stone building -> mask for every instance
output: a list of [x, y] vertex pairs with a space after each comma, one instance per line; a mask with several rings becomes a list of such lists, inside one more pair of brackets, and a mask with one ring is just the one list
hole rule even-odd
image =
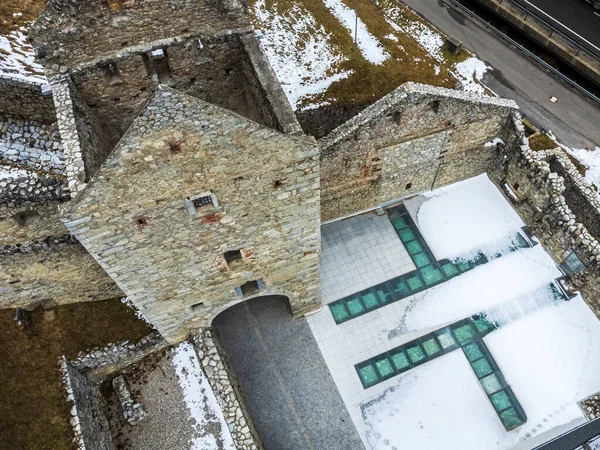
[[[515, 102], [408, 82], [360, 112], [327, 108], [303, 118], [321, 139], [305, 136], [251, 28], [246, 6], [237, 0], [51, 0], [32, 30], [32, 40], [48, 74], [49, 88], [0, 77], [0, 308], [63, 304], [127, 296], [159, 331], [144, 350], [167, 347], [192, 335], [204, 370], [227, 413], [227, 421], [239, 448], [259, 448], [233, 378], [209, 329], [215, 316], [230, 306], [261, 295], [285, 296], [290, 314], [295, 318], [320, 310], [321, 304], [319, 269], [321, 224], [399, 201], [403, 198], [485, 173], [505, 192], [517, 211], [567, 274], [566, 286], [581, 290], [598, 316], [600, 292], [600, 204], [592, 188], [560, 150], [534, 152], [529, 148]], [[97, 387], [81, 375], [91, 368], [64, 361], [65, 378], [81, 388], [73, 401], [79, 403], [81, 448], [111, 448], [89, 443], [111, 441], [105, 426], [98, 428], [95, 401]], [[93, 368], [102, 371], [115, 363], [107, 352], [108, 364]], [[339, 119], [354, 116], [338, 126]], [[131, 362], [126, 351], [123, 364]], [[103, 428], [105, 440], [97, 439]]]
[[236, 114], [166, 87], [161, 87], [129, 129], [90, 183], [62, 211], [65, 224], [127, 295], [171, 343], [182, 340], [194, 329], [210, 325], [216, 314], [236, 302], [256, 295], [285, 294], [294, 317], [320, 307], [319, 267], [319, 149], [310, 139], [283, 134], [251, 121]]
[[[235, 0], [172, 0], [166, 9], [160, 0], [51, 0], [32, 30], [32, 40], [47, 72], [50, 88], [0, 78], [0, 115], [2, 119], [0, 150], [5, 175], [0, 180], [0, 229], [2, 236], [0, 279], [1, 307], [32, 307], [43, 302], [54, 304], [128, 296], [170, 342], [178, 342], [197, 327], [209, 326], [213, 317], [228, 306], [255, 295], [278, 294], [288, 297], [291, 314], [297, 316], [319, 309], [319, 224], [381, 206], [430, 189], [486, 172], [503, 189], [511, 188], [516, 207], [561, 264], [576, 255], [584, 268], [570, 275], [573, 286], [596, 295], [598, 291], [598, 218], [600, 206], [591, 188], [560, 152], [531, 152], [527, 144], [513, 101], [408, 83], [362, 111], [317, 141], [304, 135], [253, 31], [245, 5]], [[332, 119], [349, 116], [348, 110], [337, 113], [327, 108]]]

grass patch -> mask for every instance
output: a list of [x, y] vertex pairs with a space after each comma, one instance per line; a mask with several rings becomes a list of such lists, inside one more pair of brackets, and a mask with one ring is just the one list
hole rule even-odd
[[[6, 34], [19, 28], [22, 26], [27, 26], [39, 16], [45, 6], [46, 0], [0, 0], [0, 34]], [[14, 13], [22, 13], [22, 15], [14, 17]]]
[[[303, 20], [288, 12], [296, 5], [308, 11], [327, 33], [329, 46], [334, 53], [341, 56], [342, 61], [334, 68], [336, 73], [347, 71], [353, 71], [347, 78], [333, 83], [325, 92], [304, 99], [300, 109], [311, 104], [327, 103], [332, 104], [355, 104], [377, 100], [402, 84], [409, 81], [452, 88], [458, 83], [451, 72], [454, 65], [469, 57], [468, 52], [464, 51], [455, 56], [442, 49], [442, 60], [438, 61], [427, 52], [408, 32], [400, 31], [388, 23], [391, 21], [400, 27], [424, 22], [412, 12], [394, 0], [381, 0], [378, 7], [372, 0], [343, 0], [347, 6], [357, 12], [359, 18], [365, 25], [370, 33], [379, 41], [390, 56], [382, 65], [374, 64], [366, 60], [356, 44], [350, 31], [346, 29], [321, 0], [300, 0], [296, 2], [289, 0], [266, 0], [265, 6], [270, 12], [275, 13], [289, 22], [289, 29], [294, 30], [294, 21]], [[261, 23], [254, 14], [253, 21], [257, 29], [269, 30], [269, 23]], [[250, 0], [250, 9], [252, 15], [257, 0]], [[305, 36], [297, 36], [301, 43], [305, 41]]]
[[31, 313], [31, 326], [25, 331], [20, 330], [13, 319], [15, 314], [13, 309], [0, 310], [0, 381], [0, 449], [41, 450], [71, 450], [72, 431], [69, 422], [69, 405], [64, 397], [60, 371], [57, 365], [60, 355], [64, 354], [72, 358], [80, 351], [128, 339], [134, 343], [152, 330], [118, 299], [107, 301], [82, 303], [57, 307], [51, 310], [37, 309]]
[[545, 133], [541, 132], [537, 132], [528, 138], [530, 148], [535, 151], [550, 150], [559, 147], [558, 143], [553, 139]]

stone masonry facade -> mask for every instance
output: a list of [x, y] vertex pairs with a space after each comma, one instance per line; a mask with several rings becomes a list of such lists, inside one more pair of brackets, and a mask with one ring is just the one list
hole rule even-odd
[[379, 205], [484, 173], [488, 170], [494, 151], [493, 139], [503, 137], [506, 124], [517, 107], [513, 101], [475, 95], [437, 87], [406, 83], [334, 130], [320, 141], [321, 150], [322, 220], [326, 221], [373, 208]]
[[165, 87], [160, 89], [86, 188], [62, 209], [64, 224], [169, 342], [181, 341], [192, 329], [210, 325], [213, 317], [225, 308], [246, 298], [261, 294], [282, 294], [288, 297], [293, 315], [299, 315], [319, 307], [320, 298], [318, 262], [320, 241], [319, 200], [319, 149], [311, 140], [282, 134], [215, 106]]
[[378, 207], [435, 188], [485, 173], [503, 190], [523, 219], [568, 274], [564, 281], [568, 288], [580, 290], [600, 318], [600, 203], [594, 190], [560, 149], [536, 152], [529, 148], [516, 104], [507, 100], [408, 82], [374, 104], [330, 107], [300, 117], [303, 131], [251, 27], [246, 5], [238, 0], [49, 0], [31, 35], [39, 60], [45, 65], [48, 86], [0, 78], [0, 122], [0, 307], [27, 307], [127, 297], [158, 331], [136, 346], [124, 342], [62, 363], [76, 437], [74, 444], [80, 448], [114, 448], [97, 393], [97, 383], [136, 359], [192, 336], [199, 359], [220, 404], [238, 449], [261, 449], [226, 358], [211, 327], [213, 318], [231, 305], [262, 295], [284, 295], [293, 318], [317, 311], [321, 308], [319, 269], [320, 224]]

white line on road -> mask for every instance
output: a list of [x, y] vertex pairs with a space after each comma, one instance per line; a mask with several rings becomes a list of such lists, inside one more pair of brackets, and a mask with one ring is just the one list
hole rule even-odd
[[[525, 2], [549, 18], [558, 23], [568, 30], [583, 41], [587, 43], [596, 49], [600, 51], [600, 48], [599, 48], [595, 45], [565, 25], [557, 19], [553, 17], [535, 5], [530, 2], [526, 0], [524, 0]], [[596, 11], [595, 14], [597, 14]]]

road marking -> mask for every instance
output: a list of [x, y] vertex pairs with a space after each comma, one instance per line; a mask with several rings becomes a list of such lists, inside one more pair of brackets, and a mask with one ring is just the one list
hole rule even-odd
[[[595, 48], [595, 49], [600, 51], [600, 48], [599, 48], [595, 45], [565, 25], [557, 19], [553, 17], [538, 7], [527, 0], [522, 0], [526, 3], [530, 5], [537, 10], [546, 16], [562, 26], [566, 29], [568, 30], [583, 41]], [[597, 13], [595, 12], [595, 14], [599, 14]]]
[[600, 13], [598, 12], [594, 12], [595, 15], [599, 17], [600, 17]]

